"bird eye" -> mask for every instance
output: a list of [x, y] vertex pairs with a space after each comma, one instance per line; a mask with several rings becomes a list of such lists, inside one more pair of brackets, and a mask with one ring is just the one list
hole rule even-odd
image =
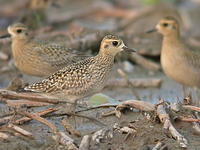
[[166, 27], [169, 25], [166, 23], [164, 23], [163, 26]]
[[117, 47], [118, 43], [117, 41], [113, 41], [112, 43], [115, 47], [116, 45]]
[[22, 31], [23, 30], [19, 29], [18, 28], [17, 33], [21, 33]]

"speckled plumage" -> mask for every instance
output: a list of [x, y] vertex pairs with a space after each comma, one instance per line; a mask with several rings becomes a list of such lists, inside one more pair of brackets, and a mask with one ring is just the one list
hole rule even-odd
[[102, 40], [100, 50], [98, 55], [81, 61], [70, 65], [58, 71], [48, 78], [47, 78], [42, 81], [24, 88], [24, 90], [29, 91], [35, 92], [46, 97], [51, 98], [67, 99], [73, 101], [80, 99], [95, 93], [101, 90], [105, 85], [107, 81], [113, 65], [114, 60], [114, 56], [119, 52], [125, 50], [134, 51], [134, 50], [127, 48], [119, 37], [110, 35], [108, 35]]
[[196, 92], [197, 99], [197, 103], [195, 104], [199, 105], [198, 102], [198, 96], [197, 87], [200, 87], [200, 53], [199, 51], [195, 51], [189, 48], [186, 44], [181, 41], [179, 31], [179, 26], [177, 21], [172, 17], [167, 17], [163, 19], [159, 21], [159, 22], [154, 30], [154, 31], [158, 31], [160, 33], [164, 36], [162, 45], [161, 58], [161, 64], [164, 71], [167, 76], [171, 79], [177, 82], [183, 86], [186, 85], [194, 88]]
[[[55, 72], [64, 67], [68, 65], [79, 61], [84, 59], [88, 57], [89, 56], [84, 55], [79, 52], [54, 43], [41, 41], [34, 39], [29, 39], [28, 34], [28, 30], [24, 24], [20, 23], [14, 23], [8, 27], [8, 33], [12, 40], [12, 50], [14, 58], [19, 69], [20, 70], [26, 74], [34, 76], [46, 77], [51, 75]], [[6, 37], [5, 35], [3, 38]]]

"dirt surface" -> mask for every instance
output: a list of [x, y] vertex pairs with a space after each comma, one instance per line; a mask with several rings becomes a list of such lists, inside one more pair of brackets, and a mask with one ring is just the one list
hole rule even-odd
[[[110, 32], [117, 34], [122, 38], [127, 46], [135, 49], [147, 59], [159, 64], [159, 57], [162, 41], [162, 36], [156, 33], [146, 34], [145, 32], [154, 27], [160, 19], [166, 16], [173, 16], [178, 19], [181, 27], [181, 37], [192, 47], [199, 48], [198, 41], [200, 38], [200, 32], [199, 28], [200, 22], [199, 17], [200, 9], [200, 3], [193, 1], [181, 1], [176, 3], [169, 3], [160, 4], [155, 6], [142, 4], [141, 1], [133, 1], [129, 0], [121, 1], [115, 0], [111, 1], [77, 0], [58, 0], [57, 2], [61, 7], [57, 9], [49, 6], [47, 9], [47, 13], [49, 24], [52, 28], [50, 31], [43, 31], [44, 27], [35, 31], [30, 31], [30, 36], [45, 41], [50, 41], [68, 46], [70, 42], [70, 36], [73, 39], [83, 38], [89, 34], [100, 32], [102, 37], [106, 34]], [[181, 148], [175, 139], [167, 137], [163, 132], [163, 124], [157, 121], [149, 120], [138, 111], [127, 109], [123, 110], [120, 120], [114, 115], [103, 117], [101, 112], [108, 112], [114, 110], [115, 107], [104, 107], [87, 110], [87, 106], [79, 105], [76, 110], [80, 115], [91, 116], [108, 125], [104, 127], [100, 126], [89, 120], [81, 117], [76, 117], [76, 130], [81, 133], [81, 138], [74, 135], [68, 135], [76, 141], [73, 142], [79, 146], [84, 135], [92, 135], [97, 131], [104, 129], [110, 129], [114, 134], [113, 138], [106, 138], [99, 142], [91, 142], [89, 149], [105, 149], [109, 150], [120, 149], [132, 150], [133, 149], [152, 149], [158, 141], [164, 142], [167, 148], [173, 150]], [[0, 126], [0, 131], [9, 135], [6, 139], [0, 137], [0, 149], [65, 149], [59, 142], [52, 139], [52, 131], [46, 126], [34, 120], [19, 126], [35, 135], [34, 139], [28, 138], [21, 134], [17, 134], [13, 131], [9, 130], [3, 126]], [[156, 71], [152, 70], [148, 70], [132, 62], [133, 70], [126, 73], [129, 78], [137, 79], [162, 79], [161, 87], [141, 88], [136, 89], [140, 96], [142, 101], [148, 102], [154, 104], [161, 98], [169, 102], [177, 102], [176, 95], [182, 100], [182, 94], [180, 85], [171, 80], [164, 74], [162, 70]], [[0, 39], [0, 52], [3, 52], [9, 59], [0, 59], [0, 88], [6, 88], [10, 83], [14, 77], [22, 78], [25, 84], [32, 84], [43, 79], [43, 78], [29, 76], [21, 72], [15, 67], [10, 46], [12, 40], [6, 39]], [[13, 1], [0, 1], [0, 35], [7, 33], [6, 27], [13, 22], [27, 10], [26, 4], [29, 0], [23, 0], [20, 2], [12, 0]], [[188, 140], [187, 149], [200, 149], [199, 141], [200, 137], [192, 127], [192, 123], [182, 122], [173, 122], [174, 127]], [[136, 99], [130, 88], [126, 87], [109, 87], [99, 91], [117, 100], [125, 101]], [[116, 30], [121, 23], [129, 19], [128, 15], [121, 16], [117, 12], [120, 10], [138, 11], [141, 9], [148, 9], [150, 6], [154, 10], [144, 15], [139, 15], [131, 21], [131, 23], [122, 30]], [[137, 130], [134, 137], [126, 140], [125, 141], [126, 133], [123, 134], [113, 131], [113, 125], [124, 121], [131, 123]], [[125, 69], [124, 62], [128, 57], [129, 53], [121, 53], [116, 56], [116, 61], [111, 72], [110, 79], [117, 78], [121, 78], [117, 71], [118, 68]], [[90, 46], [88, 45], [79, 49], [75, 45], [71, 47], [79, 50], [85, 53], [95, 55], [97, 54], [101, 38]], [[44, 117], [49, 121], [55, 125], [57, 129], [66, 133], [60, 122], [63, 117], [65, 117], [72, 121], [71, 116], [63, 115], [65, 116]], [[103, 14], [102, 11], [98, 12], [90, 12], [82, 16], [80, 11], [92, 10], [90, 8], [100, 8], [104, 10], [119, 10], [109, 14]], [[32, 107], [26, 110], [32, 113], [43, 110], [53, 106], [43, 106], [41, 107]], [[0, 100], [0, 116], [4, 115], [2, 110], [7, 104]], [[189, 16], [189, 21], [186, 15], [180, 16], [178, 10], [184, 10]], [[8, 115], [9, 109], [7, 108], [3, 111]], [[72, 107], [67, 105], [65, 109], [69, 109]], [[78, 32], [84, 28], [84, 32]], [[191, 39], [197, 39], [193, 43]], [[83, 99], [85, 102], [89, 97]], [[187, 23], [192, 23], [189, 27]], [[62, 34], [70, 32], [72, 34]], [[182, 20], [186, 19], [186, 23]], [[68, 19], [72, 16], [74, 18]]]

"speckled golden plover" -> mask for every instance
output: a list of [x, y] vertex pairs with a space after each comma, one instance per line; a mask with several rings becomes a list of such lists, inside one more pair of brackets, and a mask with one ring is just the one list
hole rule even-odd
[[167, 17], [162, 19], [161, 19], [156, 26], [156, 28], [152, 30], [148, 31], [148, 33], [155, 31], [159, 32], [163, 35], [163, 39], [161, 55], [161, 64], [164, 71], [167, 76], [171, 79], [182, 85], [183, 94], [185, 97], [184, 90], [184, 85], [188, 86], [193, 87], [196, 93], [196, 105], [199, 106], [199, 102], [198, 87], [200, 87], [200, 52], [198, 51], [191, 50], [185, 43], [181, 41], [180, 36], [179, 29], [179, 25], [177, 21], [172, 17]]
[[102, 89], [105, 85], [107, 81], [112, 68], [114, 62], [114, 58], [117, 53], [121, 51], [128, 51], [135, 52], [135, 50], [128, 48], [119, 37], [112, 35], [108, 35], [103, 38], [100, 48], [99, 54], [93, 57], [88, 58], [79, 62], [72, 64], [58, 71], [51, 76], [47, 78], [42, 81], [26, 87], [22, 90], [33, 92], [35, 92], [38, 94], [48, 98], [59, 99], [66, 99], [72, 102], [75, 102], [80, 99], [96, 93]]
[[47, 77], [51, 75], [60, 69], [68, 65], [82, 60], [89, 57], [79, 52], [54, 43], [41, 41], [39, 40], [34, 39], [30, 39], [28, 35], [28, 30], [26, 26], [24, 24], [20, 23], [14, 23], [8, 27], [8, 34], [5, 35], [0, 37], [0, 38], [4, 38], [9, 37], [12, 39], [12, 53], [18, 68], [24, 73], [29, 75], [43, 77]]

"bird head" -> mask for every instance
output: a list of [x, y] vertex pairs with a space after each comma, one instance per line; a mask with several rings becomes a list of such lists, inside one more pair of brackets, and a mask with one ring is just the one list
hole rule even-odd
[[101, 43], [100, 53], [115, 55], [119, 52], [122, 51], [127, 51], [136, 52], [136, 51], [132, 49], [127, 47], [122, 40], [122, 39], [117, 36], [113, 35], [108, 35], [104, 37]]
[[7, 31], [8, 29], [8, 33], [0, 37], [0, 39], [3, 38], [11, 37], [9, 38], [14, 39], [26, 39], [28, 36], [28, 31], [27, 27], [23, 24], [18, 22], [18, 23], [11, 24], [8, 28]]
[[149, 33], [156, 31], [160, 33], [164, 36], [171, 35], [171, 34], [175, 34], [179, 35], [179, 26], [177, 21], [172, 17], [166, 17], [162, 19], [158, 22], [158, 23], [155, 28], [149, 31], [146, 32]]

